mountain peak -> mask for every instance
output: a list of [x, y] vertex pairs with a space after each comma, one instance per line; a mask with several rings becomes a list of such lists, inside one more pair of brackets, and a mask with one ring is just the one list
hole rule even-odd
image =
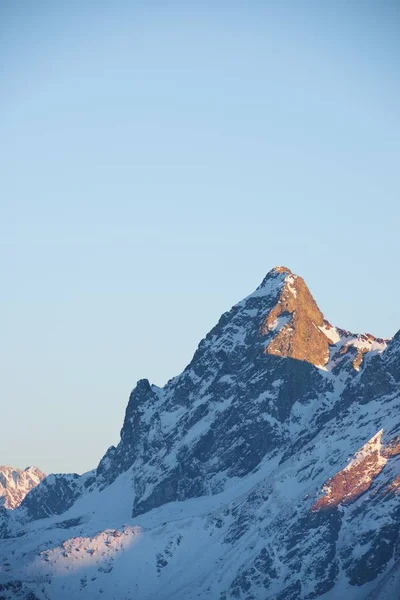
[[369, 352], [380, 353], [385, 349], [388, 341], [381, 338], [376, 338], [370, 334], [354, 334], [348, 331], [332, 326], [324, 317], [302, 277], [294, 274], [286, 267], [280, 266], [273, 269], [267, 274], [261, 285], [256, 291], [257, 295], [265, 294], [267, 290], [274, 289], [277, 294], [272, 307], [265, 317], [261, 326], [261, 335], [269, 335], [269, 340], [265, 347], [265, 353], [305, 361], [311, 363], [315, 366], [331, 369], [348, 354], [355, 370], [359, 370], [365, 354]]
[[264, 287], [268, 284], [278, 276], [281, 275], [287, 276], [288, 275], [293, 275], [292, 271], [288, 268], [284, 266], [276, 266], [267, 273], [257, 290], [259, 290]]
[[272, 269], [271, 269], [269, 273], [278, 273], [293, 274], [291, 270], [288, 267], [284, 266], [277, 266]]
[[[275, 598], [291, 600], [346, 598], [391, 600], [399, 596], [400, 578], [395, 568], [399, 547], [400, 437], [395, 418], [400, 409], [400, 333], [381, 357], [386, 341], [336, 328], [326, 321], [302, 278], [279, 266], [271, 271], [264, 286], [231, 307], [201, 342], [189, 366], [162, 387], [152, 385], [142, 378], [130, 396], [119, 443], [109, 448], [96, 469], [83, 475], [51, 475], [29, 492], [15, 512], [0, 509], [0, 588], [6, 598], [92, 599], [101, 597], [173, 600]], [[6, 487], [13, 491], [17, 472], [5, 473]], [[310, 364], [326, 369], [327, 374]]]
[[28, 492], [42, 481], [45, 477], [44, 473], [34, 466], [30, 466], [23, 470], [7, 466], [0, 466], [0, 504], [10, 509], [16, 508], [22, 501]]
[[318, 366], [324, 366], [329, 360], [329, 351], [330, 341], [321, 329], [324, 324], [324, 317], [303, 279], [293, 273], [285, 267], [275, 267], [267, 276], [284, 275], [283, 283], [276, 303], [265, 319], [260, 332], [265, 335], [271, 332], [277, 333], [266, 347], [266, 353], [306, 361]]

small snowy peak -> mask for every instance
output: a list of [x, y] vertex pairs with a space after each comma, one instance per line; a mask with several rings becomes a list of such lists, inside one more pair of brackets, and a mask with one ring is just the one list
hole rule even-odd
[[43, 475], [42, 471], [35, 466], [34, 465], [30, 465], [24, 469], [24, 472], [31, 473], [38, 476], [42, 476]]
[[274, 269], [270, 270], [264, 278], [261, 283], [252, 294], [251, 294], [241, 302], [246, 302], [249, 298], [253, 298], [265, 296], [273, 296], [277, 294], [285, 283], [286, 278], [288, 275], [292, 275], [291, 271], [285, 267], [275, 267]]
[[292, 274], [292, 271], [288, 268], [284, 266], [276, 266], [270, 271], [274, 273], [279, 273]]
[[260, 286], [259, 285], [260, 288], [267, 284], [270, 281], [282, 276], [282, 278], [284, 278], [289, 275], [293, 275], [292, 271], [286, 267], [284, 266], [276, 266], [267, 273], [262, 282]]
[[45, 477], [44, 473], [34, 466], [30, 466], [23, 470], [7, 466], [0, 466], [0, 504], [9, 509], [14, 509], [19, 506], [29, 491], [38, 485]]
[[349, 347], [354, 347], [357, 351], [356, 357], [353, 361], [353, 366], [355, 370], [359, 371], [363, 361], [365, 354], [369, 353], [371, 355], [376, 354], [380, 354], [387, 348], [387, 341], [380, 338], [375, 338], [370, 334], [358, 334], [345, 345], [343, 349], [343, 353], [347, 351]]
[[370, 353], [370, 356], [381, 353], [387, 348], [387, 344], [389, 340], [376, 337], [369, 333], [359, 334], [355, 334], [343, 329], [334, 327], [325, 319], [323, 325], [319, 326], [319, 330], [326, 336], [329, 341], [330, 346], [330, 357], [329, 361], [325, 366], [328, 371], [335, 367], [344, 355], [351, 354], [352, 367], [358, 372], [362, 365], [365, 354]]

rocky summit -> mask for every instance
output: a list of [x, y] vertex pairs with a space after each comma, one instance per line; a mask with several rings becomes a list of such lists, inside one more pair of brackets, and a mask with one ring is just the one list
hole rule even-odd
[[118, 446], [109, 448], [95, 469], [83, 475], [52, 474], [33, 488], [15, 509], [0, 508], [0, 599], [49, 600], [85, 599], [146, 600], [335, 600], [400, 599], [400, 331], [390, 341], [334, 327], [322, 314], [303, 279], [282, 266], [269, 272], [258, 288], [224, 315], [201, 342], [187, 368], [161, 388], [140, 379], [130, 396]]

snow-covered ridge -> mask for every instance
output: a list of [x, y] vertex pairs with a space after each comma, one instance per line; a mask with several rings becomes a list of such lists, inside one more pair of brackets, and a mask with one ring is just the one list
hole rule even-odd
[[325, 318], [323, 324], [317, 328], [328, 338], [331, 347], [329, 360], [325, 366], [326, 370], [330, 370], [335, 367], [343, 355], [347, 353], [349, 349], [354, 348], [357, 354], [353, 357], [352, 364], [355, 370], [359, 371], [363, 362], [364, 356], [368, 353], [369, 357], [384, 352], [390, 339], [378, 338], [369, 333], [359, 334], [355, 334], [343, 329], [335, 327], [329, 323]]
[[78, 571], [86, 565], [97, 568], [101, 571], [109, 573], [112, 569], [113, 557], [119, 552], [126, 551], [136, 540], [137, 542], [143, 530], [137, 526], [132, 526], [124, 525], [118, 529], [106, 529], [90, 537], [84, 536], [77, 536], [63, 541], [60, 545], [41, 551], [38, 556], [35, 563], [30, 567], [35, 573], [43, 567], [43, 561], [49, 564], [45, 566], [47, 573], [49, 565], [58, 574], [74, 570]]

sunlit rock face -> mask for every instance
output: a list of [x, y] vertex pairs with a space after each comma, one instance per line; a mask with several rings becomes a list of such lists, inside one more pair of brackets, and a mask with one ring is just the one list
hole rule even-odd
[[306, 361], [316, 366], [324, 366], [329, 360], [330, 355], [329, 348], [331, 341], [324, 331], [324, 318], [303, 279], [284, 270], [287, 275], [282, 286], [277, 303], [268, 314], [262, 328], [262, 333], [272, 332], [276, 333], [266, 347], [266, 352], [274, 355], [293, 358], [299, 360]]
[[15, 511], [0, 510], [0, 555], [5, 557], [0, 566], [0, 597], [53, 599], [136, 598], [143, 600], [308, 600], [314, 598], [353, 600], [380, 598], [393, 600], [400, 585], [396, 562], [400, 554], [400, 337], [386, 340], [367, 334], [355, 334], [331, 324], [323, 315], [303, 280], [283, 266], [270, 271], [256, 290], [225, 313], [200, 344], [187, 368], [161, 388], [142, 378], [130, 395], [118, 445], [109, 448], [94, 471], [81, 475], [51, 475], [30, 492]]

